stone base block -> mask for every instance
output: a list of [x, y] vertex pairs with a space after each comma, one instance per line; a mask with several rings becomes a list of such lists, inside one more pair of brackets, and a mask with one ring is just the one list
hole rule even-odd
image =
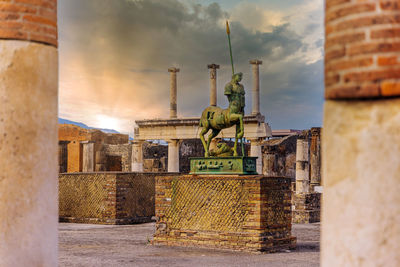
[[295, 194], [293, 197], [293, 201], [294, 207], [292, 217], [292, 223], [311, 223], [320, 222], [320, 215], [321, 197], [322, 193], [307, 193], [305, 194]]
[[320, 210], [297, 210], [293, 211], [293, 217], [292, 222], [295, 223], [303, 224], [306, 223], [311, 223], [320, 222]]
[[284, 249], [294, 249], [296, 245], [296, 238], [291, 235], [291, 200], [290, 179], [286, 178], [270, 177], [259, 175], [220, 175], [177, 175], [156, 177], [156, 232], [154, 236], [153, 244], [158, 245], [204, 247], [253, 252], [274, 252]]

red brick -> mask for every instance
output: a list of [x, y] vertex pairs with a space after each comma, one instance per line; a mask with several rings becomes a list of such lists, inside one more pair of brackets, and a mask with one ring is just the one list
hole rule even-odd
[[394, 0], [390, 1], [384, 0], [386, 1], [381, 1], [380, 3], [381, 9], [386, 10], [399, 10], [400, 8], [400, 2], [398, 0]]
[[344, 45], [350, 43], [361, 41], [365, 40], [365, 33], [363, 32], [359, 32], [361, 33], [348, 34], [327, 38], [326, 42], [326, 46], [329, 47], [335, 45]]
[[395, 79], [400, 78], [400, 68], [395, 69], [377, 70], [359, 72], [355, 72], [349, 73], [344, 76], [344, 80], [346, 83], [351, 82], [357, 82], [355, 83], [370, 81], [377, 82], [381, 80], [388, 79]]
[[55, 6], [55, 0], [14, 0], [14, 2], [19, 3], [30, 5], [33, 5], [41, 7], [50, 8], [54, 8]]
[[396, 38], [400, 37], [400, 28], [394, 28], [396, 29], [391, 28], [389, 29], [384, 29], [371, 31], [371, 37], [372, 39], [381, 38]]
[[327, 10], [335, 6], [341, 5], [346, 3], [350, 3], [352, 1], [350, 0], [326, 0], [326, 8]]
[[400, 82], [383, 82], [381, 85], [381, 92], [382, 96], [399, 96], [400, 94]]
[[23, 27], [23, 23], [14, 21], [0, 21], [0, 28], [9, 29], [21, 29]]
[[400, 50], [400, 42], [387, 42], [383, 43], [377, 43], [359, 44], [361, 45], [356, 44], [349, 47], [348, 51], [348, 55], [353, 56], [353, 55], [366, 54], [374, 53], [387, 52], [399, 52]]
[[375, 9], [376, 4], [374, 3], [360, 3], [362, 4], [357, 4], [349, 6], [344, 7], [339, 9], [335, 9], [335, 10], [330, 12], [328, 11], [325, 18], [325, 22], [329, 22], [339, 18], [353, 14], [368, 12], [374, 11]]
[[379, 86], [376, 84], [367, 84], [365, 85], [346, 86], [332, 87], [330, 88], [325, 91], [325, 98], [328, 99], [341, 99], [362, 98], [380, 97], [380, 93]]
[[30, 13], [35, 14], [37, 11], [37, 9], [38, 8], [29, 6], [21, 5], [13, 3], [4, 2], [0, 2], [0, 11], [4, 12], [8, 12], [25, 13]]
[[389, 57], [379, 57], [378, 60], [378, 65], [383, 66], [394, 65], [398, 64], [397, 57], [398, 56], [391, 56]]
[[348, 20], [341, 22], [334, 26], [331, 26], [330, 33], [333, 32], [338, 32], [343, 30], [352, 29], [374, 25], [393, 24], [399, 24], [400, 22], [400, 14], [381, 14], [379, 15], [371, 16], [359, 18]]
[[20, 15], [16, 13], [12, 13], [0, 12], [0, 20], [16, 20], [20, 18]]
[[0, 38], [13, 39], [18, 39], [25, 40], [27, 38], [27, 34], [23, 32], [16, 30], [4, 29], [0, 29]]
[[345, 56], [346, 52], [345, 48], [343, 47], [339, 49], [337, 49], [331, 50], [326, 52], [325, 57], [326, 62], [328, 60], [330, 60], [340, 58], [344, 56]]
[[329, 71], [338, 71], [347, 69], [364, 67], [371, 66], [373, 63], [373, 58], [371, 57], [366, 57], [368, 58], [363, 58], [344, 60], [332, 62], [327, 62], [326, 66], [326, 70]]
[[339, 82], [340, 78], [341, 77], [337, 74], [335, 75], [326, 75], [325, 78], [325, 84], [326, 86], [330, 86]]
[[48, 25], [56, 27], [57, 25], [57, 21], [55, 20], [50, 19], [45, 17], [32, 15], [26, 15], [23, 17], [24, 21], [34, 22]]

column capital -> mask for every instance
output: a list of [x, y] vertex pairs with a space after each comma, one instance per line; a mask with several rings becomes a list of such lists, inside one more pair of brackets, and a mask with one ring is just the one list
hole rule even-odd
[[171, 67], [172, 68], [168, 68], [168, 72], [175, 73], [179, 72], [181, 70], [179, 68]]
[[261, 65], [262, 63], [262, 61], [257, 59], [253, 59], [255, 60], [250, 60], [249, 63], [253, 65]]
[[208, 69], [219, 69], [220, 67], [220, 65], [212, 63], [213, 64], [209, 64], [207, 65]]

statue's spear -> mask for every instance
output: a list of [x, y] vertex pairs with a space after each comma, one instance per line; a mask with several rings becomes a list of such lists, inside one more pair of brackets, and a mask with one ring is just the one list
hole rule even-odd
[[230, 36], [230, 30], [228, 20], [226, 20], [226, 28], [228, 39], [230, 54], [231, 63], [232, 67], [232, 75], [234, 75], [234, 67], [232, 53], [231, 43]]

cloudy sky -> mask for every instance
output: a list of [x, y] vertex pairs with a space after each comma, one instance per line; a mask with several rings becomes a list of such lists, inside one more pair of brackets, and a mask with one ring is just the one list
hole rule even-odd
[[94, 127], [109, 128], [132, 134], [135, 119], [166, 118], [169, 114], [169, 67], [174, 66], [182, 69], [178, 74], [178, 116], [198, 116], [209, 103], [209, 73], [206, 64], [215, 63], [221, 66], [218, 72], [218, 106], [227, 107], [227, 101], [223, 94], [223, 85], [230, 80], [231, 71], [225, 24], [226, 19], [230, 20], [233, 55], [236, 70], [244, 73], [243, 83], [246, 90], [246, 113], [251, 113], [251, 91], [252, 83], [250, 59], [260, 59], [264, 64], [260, 66], [261, 112], [273, 129], [303, 129], [322, 125], [323, 85], [323, 0], [223, 0], [219, 1], [207, 0], [59, 0], [59, 36], [60, 70], [59, 117], [82, 122]]

